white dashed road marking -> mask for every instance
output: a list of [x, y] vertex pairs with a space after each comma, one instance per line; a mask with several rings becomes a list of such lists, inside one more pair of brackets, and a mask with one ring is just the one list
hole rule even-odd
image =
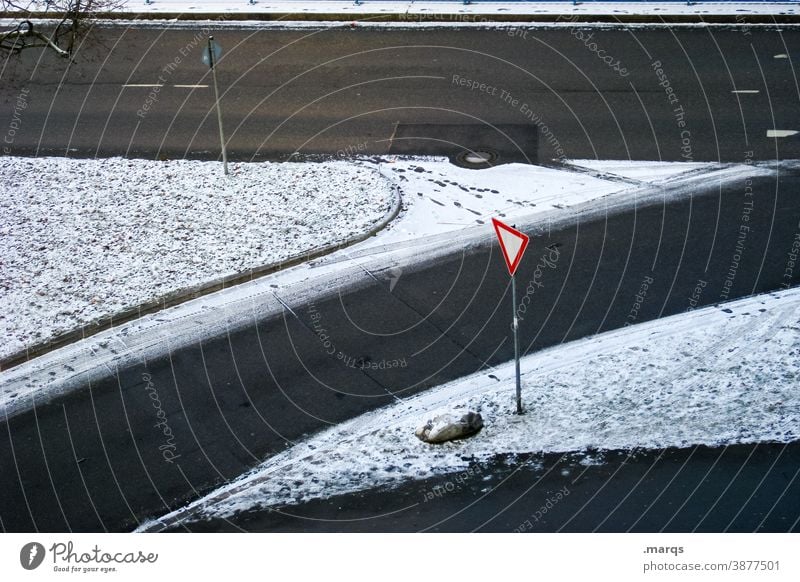
[[777, 138], [794, 136], [800, 132], [793, 130], [780, 130], [774, 129], [772, 130], [767, 130], [767, 137]]
[[[163, 84], [123, 84], [122, 86], [125, 88], [160, 88], [166, 86]], [[210, 85], [202, 84], [176, 84], [172, 86], [175, 88], [208, 88]]]

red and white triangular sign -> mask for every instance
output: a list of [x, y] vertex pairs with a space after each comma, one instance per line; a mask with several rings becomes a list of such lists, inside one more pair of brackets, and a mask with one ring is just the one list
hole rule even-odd
[[523, 233], [505, 224], [494, 218], [491, 219], [496, 232], [509, 273], [513, 276], [519, 265], [529, 242], [529, 237]]

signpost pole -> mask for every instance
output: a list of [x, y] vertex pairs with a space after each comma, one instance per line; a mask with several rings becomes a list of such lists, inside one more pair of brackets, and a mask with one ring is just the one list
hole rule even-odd
[[512, 327], [513, 331], [516, 378], [516, 414], [521, 415], [523, 411], [521, 396], [520, 354], [518, 332], [519, 323], [516, 284], [516, 278], [515, 274], [524, 253], [529, 243], [529, 236], [517, 230], [516, 226], [512, 227], [505, 224], [493, 217], [492, 222], [499, 241], [503, 256], [511, 278], [512, 294]]
[[215, 98], [221, 144], [223, 162], [224, 174], [228, 175], [227, 153], [223, 128], [223, 123], [221, 111], [217, 79], [216, 75], [214, 47], [214, 41], [213, 36], [209, 36], [208, 41], [208, 47], [209, 65], [211, 69], [215, 94]]
[[515, 359], [516, 381], [516, 413], [520, 415], [523, 414], [521, 399], [521, 386], [520, 363], [519, 349], [518, 328], [517, 303], [516, 282], [515, 273], [511, 275], [512, 288], [513, 329], [514, 341]]

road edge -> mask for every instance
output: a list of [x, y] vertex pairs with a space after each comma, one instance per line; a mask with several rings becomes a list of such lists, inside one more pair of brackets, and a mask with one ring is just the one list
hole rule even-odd
[[[312, 22], [340, 22], [344, 25], [398, 22], [409, 24], [422, 23], [434, 24], [483, 23], [559, 23], [582, 24], [603, 23], [622, 24], [729, 24], [736, 25], [759, 24], [800, 24], [800, 14], [658, 14], [578, 14], [566, 12], [560, 13], [516, 14], [490, 12], [459, 13], [355, 12], [246, 12], [230, 13], [208, 12], [172, 12], [142, 13], [126, 12], [101, 12], [94, 15], [95, 20], [122, 21], [161, 21], [165, 24], [181, 21], [186, 22], [215, 20], [220, 21], [259, 21], [267, 23]], [[31, 12], [23, 14], [12, 11], [0, 11], [0, 19], [18, 20], [23, 19], [41, 20], [60, 19], [65, 15], [52, 12]]]
[[388, 182], [391, 189], [390, 207], [377, 223], [368, 230], [343, 241], [311, 249], [300, 254], [292, 256], [284, 260], [252, 268], [242, 272], [216, 278], [207, 282], [176, 290], [160, 297], [122, 311], [114, 315], [103, 317], [45, 342], [33, 346], [22, 352], [0, 359], [0, 372], [4, 372], [65, 346], [83, 340], [96, 334], [143, 317], [237, 285], [245, 283], [322, 257], [337, 251], [354, 245], [374, 236], [388, 226], [398, 215], [402, 206], [402, 190], [396, 181], [377, 170], [379, 174]]

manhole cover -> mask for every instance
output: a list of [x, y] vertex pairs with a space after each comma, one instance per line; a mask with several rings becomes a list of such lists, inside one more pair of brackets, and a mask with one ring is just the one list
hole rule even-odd
[[460, 165], [473, 168], [486, 168], [491, 167], [492, 163], [497, 160], [498, 156], [496, 152], [487, 148], [475, 148], [477, 149], [464, 151], [457, 156], [457, 161]]
[[396, 125], [388, 153], [396, 155], [416, 155], [445, 156], [459, 166], [471, 169], [484, 169], [501, 164], [514, 163], [537, 164], [539, 128], [534, 124], [500, 124], [492, 126], [485, 124], [400, 124]]

